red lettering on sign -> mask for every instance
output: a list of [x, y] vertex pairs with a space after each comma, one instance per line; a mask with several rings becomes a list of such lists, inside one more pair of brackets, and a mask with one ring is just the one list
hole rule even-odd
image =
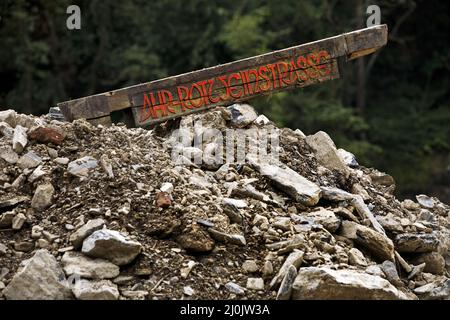
[[[176, 114], [178, 109], [173, 107], [180, 106], [180, 113], [185, 113], [188, 109], [199, 108], [213, 104], [218, 104], [222, 101], [227, 101], [235, 99], [240, 99], [264, 92], [293, 85], [297, 82], [303, 83], [332, 73], [332, 66], [330, 62], [330, 56], [327, 51], [323, 50], [317, 53], [310, 53], [294, 57], [288, 61], [281, 60], [277, 62], [260, 66], [255, 69], [248, 69], [195, 82], [188, 85], [179, 85], [171, 91], [163, 89], [155, 92], [145, 93], [143, 97], [143, 104], [140, 110], [139, 118], [140, 122], [144, 122], [151, 118], [165, 117], [170, 114]], [[157, 95], [158, 105], [154, 100]], [[160, 110], [160, 115], [156, 112]]]
[[[234, 73], [229, 76], [228, 81], [229, 93], [232, 98], [239, 98], [241, 97], [243, 93], [241, 89], [241, 88], [233, 86], [231, 82], [232, 82], [233, 79], [239, 80], [240, 78], [240, 74], [238, 73]], [[235, 90], [238, 92], [233, 92]]]

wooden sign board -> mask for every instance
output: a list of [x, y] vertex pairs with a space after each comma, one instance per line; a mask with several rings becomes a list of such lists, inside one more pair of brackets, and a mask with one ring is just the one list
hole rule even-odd
[[380, 25], [293, 47], [221, 65], [125, 88], [57, 104], [68, 121], [80, 118], [85, 118], [94, 123], [111, 124], [110, 112], [131, 108], [136, 126], [145, 126], [219, 106], [228, 105], [261, 95], [297, 87], [303, 87], [339, 78], [338, 58], [343, 57], [350, 60], [372, 53], [387, 43], [387, 25]]

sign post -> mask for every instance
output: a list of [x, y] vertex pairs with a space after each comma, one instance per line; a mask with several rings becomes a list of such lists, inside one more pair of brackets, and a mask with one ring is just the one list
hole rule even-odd
[[373, 53], [387, 43], [387, 25], [380, 25], [343, 34], [333, 37], [264, 54], [208, 68], [100, 94], [99, 94], [57, 104], [67, 121], [84, 118], [93, 123], [101, 123], [107, 125], [111, 123], [110, 112], [131, 108], [134, 120], [136, 126], [146, 126], [218, 106], [228, 105], [262, 95], [298, 87], [303, 87], [339, 78], [338, 57], [350, 60]]

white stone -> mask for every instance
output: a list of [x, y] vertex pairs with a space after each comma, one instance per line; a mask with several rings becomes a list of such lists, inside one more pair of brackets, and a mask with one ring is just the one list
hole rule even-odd
[[170, 194], [174, 189], [174, 187], [172, 183], [171, 183], [166, 182], [161, 185], [160, 190], [163, 192], [169, 193]]
[[117, 277], [119, 275], [120, 271], [119, 267], [112, 263], [106, 260], [100, 259], [93, 259], [89, 258], [78, 252], [66, 252], [63, 256], [61, 260], [63, 265], [63, 269], [67, 276], [74, 274], [78, 275], [83, 278], [96, 279], [108, 279]]
[[248, 278], [247, 281], [246, 288], [252, 290], [264, 290], [264, 280], [261, 278]]
[[74, 287], [73, 292], [75, 296], [78, 300], [117, 300], [120, 294], [118, 290], [117, 285], [108, 280], [90, 281], [82, 279], [76, 282]]
[[128, 264], [133, 261], [140, 252], [141, 252], [142, 248], [141, 244], [137, 242], [128, 240], [117, 231], [104, 229], [102, 230], [97, 230], [84, 240], [82, 247], [82, 252], [91, 257], [105, 259], [115, 264], [120, 266]]

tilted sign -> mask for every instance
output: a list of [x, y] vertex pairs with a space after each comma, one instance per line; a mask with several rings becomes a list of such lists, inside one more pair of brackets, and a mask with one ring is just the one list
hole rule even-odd
[[343, 57], [349, 60], [370, 54], [386, 44], [387, 40], [387, 25], [382, 25], [356, 31], [317, 41], [213, 67], [129, 87], [58, 104], [66, 119], [70, 121], [79, 118], [85, 118], [91, 122], [107, 124], [111, 123], [110, 112], [130, 108], [132, 109], [135, 125], [144, 126], [164, 121], [217, 106], [226, 105], [246, 100], [256, 96], [276, 92], [295, 87], [303, 87], [313, 84], [339, 78], [338, 58]]

